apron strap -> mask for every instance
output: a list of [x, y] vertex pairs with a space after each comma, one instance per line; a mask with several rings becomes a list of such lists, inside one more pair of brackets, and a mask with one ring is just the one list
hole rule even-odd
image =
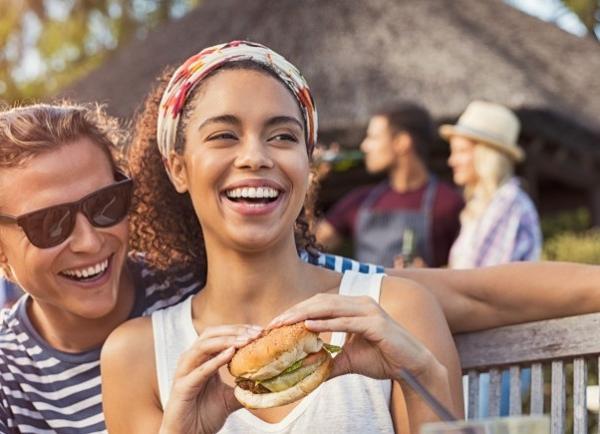
[[[429, 235], [427, 239], [428, 241], [425, 246], [425, 253], [426, 259], [433, 261], [434, 260], [435, 246], [433, 234], [433, 211], [437, 189], [438, 181], [436, 176], [432, 174], [429, 174], [429, 179], [427, 187], [422, 200], [421, 209], [426, 222], [426, 230]], [[427, 264], [428, 266], [432, 266], [432, 264]]]

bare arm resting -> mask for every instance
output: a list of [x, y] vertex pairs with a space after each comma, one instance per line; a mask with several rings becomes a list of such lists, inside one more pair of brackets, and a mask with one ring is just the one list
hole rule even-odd
[[596, 266], [561, 262], [522, 262], [470, 270], [424, 269], [387, 269], [386, 274], [412, 279], [427, 287], [433, 292], [440, 303], [453, 333], [478, 330], [512, 324], [600, 311], [600, 267]]
[[318, 223], [316, 231], [316, 237], [318, 242], [324, 246], [329, 250], [333, 250], [339, 247], [342, 242], [342, 238], [335, 229], [330, 223], [323, 219]]

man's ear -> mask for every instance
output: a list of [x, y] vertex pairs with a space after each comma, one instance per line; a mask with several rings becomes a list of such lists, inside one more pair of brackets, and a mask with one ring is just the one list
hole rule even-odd
[[394, 149], [398, 154], [402, 155], [407, 153], [411, 151], [413, 147], [413, 141], [411, 135], [404, 131], [400, 131], [402, 132], [397, 133], [393, 139], [393, 145]]
[[184, 193], [188, 191], [188, 185], [187, 170], [184, 159], [182, 155], [175, 152], [171, 152], [168, 157], [165, 163], [168, 175], [177, 192]]
[[12, 272], [2, 246], [2, 244], [0, 241], [0, 276], [3, 275], [7, 278], [12, 280], [13, 273]]

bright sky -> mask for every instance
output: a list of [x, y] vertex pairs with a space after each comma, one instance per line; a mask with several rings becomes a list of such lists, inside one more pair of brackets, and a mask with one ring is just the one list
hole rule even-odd
[[553, 22], [560, 27], [567, 31], [580, 36], [586, 35], [587, 31], [576, 15], [563, 6], [561, 0], [503, 0], [507, 3], [529, 14], [537, 17], [543, 20]]

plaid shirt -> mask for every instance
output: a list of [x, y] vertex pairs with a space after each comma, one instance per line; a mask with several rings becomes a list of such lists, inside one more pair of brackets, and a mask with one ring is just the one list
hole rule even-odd
[[536, 260], [540, 259], [542, 239], [537, 211], [530, 198], [520, 187], [517, 178], [512, 178], [498, 189], [492, 200], [481, 217], [463, 226], [458, 237], [451, 250], [449, 264], [451, 268], [473, 268], [500, 264], [515, 261]]

